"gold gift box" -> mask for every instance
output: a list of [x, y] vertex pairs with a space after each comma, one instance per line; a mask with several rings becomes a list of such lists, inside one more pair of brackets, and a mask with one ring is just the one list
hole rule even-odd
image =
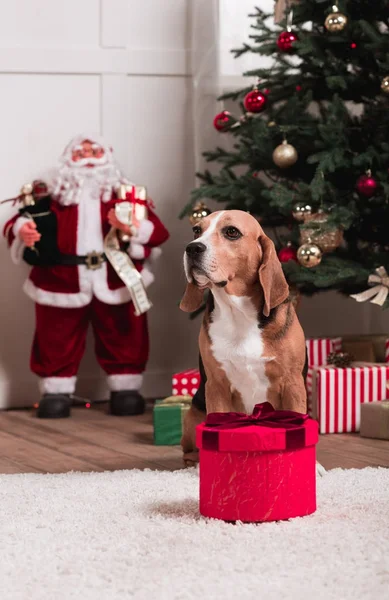
[[360, 435], [363, 437], [389, 440], [389, 401], [385, 400], [378, 402], [374, 402], [361, 404], [361, 412]]

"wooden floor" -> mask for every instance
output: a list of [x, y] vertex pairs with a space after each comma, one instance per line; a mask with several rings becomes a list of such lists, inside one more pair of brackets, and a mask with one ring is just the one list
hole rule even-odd
[[[34, 417], [33, 411], [25, 410], [14, 410], [0, 413], [0, 473], [59, 473], [69, 471], [97, 471], [139, 468], [149, 468], [161, 470], [182, 469], [181, 451], [179, 447], [153, 446], [152, 408], [140, 417], [123, 418], [106, 415], [107, 405], [89, 408], [74, 408], [70, 419], [52, 420], [39, 420]], [[318, 459], [326, 469], [338, 467], [347, 468], [362, 468], [368, 466], [378, 466], [389, 467], [389, 441], [373, 440], [360, 437], [356, 434], [335, 434], [321, 437], [318, 448]]]

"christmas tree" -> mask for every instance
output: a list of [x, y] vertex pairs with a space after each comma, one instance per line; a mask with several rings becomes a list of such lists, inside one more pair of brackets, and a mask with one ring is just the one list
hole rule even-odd
[[266, 14], [257, 7], [254, 12], [250, 42], [233, 51], [236, 57], [249, 52], [273, 57], [275, 63], [269, 68], [259, 68], [243, 74], [249, 78], [247, 88], [225, 95], [222, 99], [236, 100], [236, 110], [215, 115], [214, 126], [222, 136], [232, 136], [230, 148], [220, 147], [204, 153], [206, 160], [218, 167], [198, 174], [200, 185], [193, 192], [192, 201], [183, 211], [188, 215], [199, 200], [212, 199], [223, 204], [222, 208], [246, 210], [258, 218], [263, 227], [272, 227], [279, 256], [289, 283], [306, 295], [332, 289], [348, 295], [366, 293], [356, 299], [388, 306], [389, 231], [389, 3], [385, 0], [340, 0], [335, 4], [326, 0], [297, 0], [288, 3], [278, 0], [275, 9], [280, 22], [274, 26], [274, 14]]

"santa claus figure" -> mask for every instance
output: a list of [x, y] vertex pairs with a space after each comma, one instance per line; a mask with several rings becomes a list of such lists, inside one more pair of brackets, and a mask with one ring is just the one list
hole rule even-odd
[[25, 293], [36, 303], [36, 326], [31, 355], [31, 370], [39, 377], [42, 395], [37, 412], [39, 418], [59, 418], [69, 416], [79, 365], [84, 352], [88, 325], [92, 325], [97, 360], [106, 374], [110, 391], [110, 412], [115, 415], [134, 415], [144, 412], [145, 404], [139, 391], [148, 358], [149, 344], [146, 312], [137, 311], [130, 287], [124, 283], [121, 269], [110, 262], [105, 243], [108, 234], [116, 236], [118, 250], [125, 258], [145, 289], [154, 279], [149, 265], [160, 251], [159, 246], [168, 239], [169, 234], [146, 200], [140, 200], [146, 217], [128, 224], [119, 219], [116, 204], [128, 201], [129, 197], [118, 191], [135, 189], [121, 173], [112, 156], [112, 149], [96, 136], [81, 135], [73, 139], [64, 151], [58, 173], [50, 193], [45, 185], [40, 182], [35, 184], [29, 202], [5, 226], [4, 233], [8, 241], [14, 263], [24, 260], [33, 266], [24, 288]]

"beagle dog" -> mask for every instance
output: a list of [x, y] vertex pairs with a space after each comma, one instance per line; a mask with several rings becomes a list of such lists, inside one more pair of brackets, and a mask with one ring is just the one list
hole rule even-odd
[[182, 443], [185, 464], [194, 464], [198, 459], [195, 438], [195, 426], [205, 420], [205, 413], [238, 411], [251, 414], [255, 404], [269, 401], [275, 409], [288, 409], [302, 413], [307, 413], [305, 381], [306, 351], [304, 334], [289, 297], [289, 289], [272, 241], [267, 237], [256, 219], [246, 212], [235, 210], [223, 210], [205, 217], [193, 228], [195, 240], [187, 245], [184, 256], [184, 263], [187, 287], [179, 308], [191, 313], [201, 306], [204, 292], [208, 287], [209, 295], [199, 338], [201, 383], [185, 419]]

